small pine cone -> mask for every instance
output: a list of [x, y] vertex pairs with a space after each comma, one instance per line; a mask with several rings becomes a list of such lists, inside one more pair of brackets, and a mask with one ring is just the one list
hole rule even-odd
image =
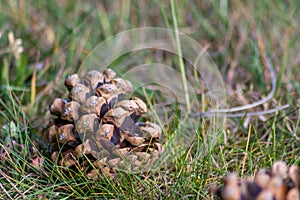
[[[115, 174], [117, 168], [130, 170], [147, 169], [162, 155], [163, 149], [162, 145], [158, 143], [162, 132], [158, 125], [148, 122], [137, 122], [147, 111], [147, 105], [140, 99], [134, 96], [130, 99], [126, 99], [133, 91], [133, 86], [129, 81], [116, 77], [116, 72], [110, 69], [106, 69], [103, 73], [93, 70], [89, 72], [81, 79], [78, 74], [68, 75], [65, 81], [65, 85], [69, 91], [68, 100], [57, 98], [52, 101], [49, 107], [50, 113], [58, 118], [54, 119], [54, 124], [49, 129], [46, 136], [53, 150], [50, 157], [53, 162], [65, 167], [72, 167], [76, 165], [76, 168], [86, 172], [88, 178], [93, 178], [97, 177], [101, 174]], [[85, 159], [83, 157], [89, 158], [89, 162]]]

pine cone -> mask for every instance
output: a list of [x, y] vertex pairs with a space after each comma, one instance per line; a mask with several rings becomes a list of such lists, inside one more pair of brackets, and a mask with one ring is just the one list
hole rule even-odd
[[[148, 122], [138, 122], [142, 115], [147, 112], [147, 106], [142, 100], [136, 97], [128, 99], [125, 98], [133, 92], [133, 88], [130, 82], [116, 77], [116, 73], [110, 69], [106, 69], [103, 73], [93, 70], [81, 79], [77, 74], [69, 75], [65, 81], [65, 85], [69, 91], [68, 100], [57, 98], [53, 100], [49, 107], [50, 113], [56, 116], [54, 123], [49, 129], [46, 135], [51, 147], [51, 158], [53, 162], [57, 162], [59, 165], [76, 168], [86, 171], [88, 177], [96, 177], [100, 172], [109, 174], [116, 171], [117, 167], [131, 171], [140, 170], [148, 170], [155, 161], [159, 159], [163, 151], [162, 145], [158, 143], [162, 132], [158, 125]], [[92, 162], [94, 166], [89, 166], [83, 157], [89, 158]]]
[[278, 161], [273, 164], [272, 170], [261, 169], [256, 175], [253, 180], [251, 179], [243, 179], [239, 180], [235, 174], [230, 174], [225, 178], [225, 182], [223, 187], [213, 189], [213, 192], [217, 194], [224, 200], [250, 200], [254, 199], [261, 200], [275, 199], [280, 200], [300, 200], [300, 172], [297, 166], [292, 166], [288, 168], [285, 163], [281, 161]]

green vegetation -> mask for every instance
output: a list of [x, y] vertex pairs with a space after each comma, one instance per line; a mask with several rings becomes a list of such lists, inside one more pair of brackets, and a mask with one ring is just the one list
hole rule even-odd
[[[98, 199], [103, 198], [128, 199], [196, 199], [211, 198], [207, 189], [210, 184], [219, 184], [228, 172], [235, 171], [240, 176], [250, 176], [255, 174], [259, 168], [270, 167], [275, 160], [282, 160], [290, 164], [300, 165], [300, 142], [300, 80], [299, 66], [300, 32], [300, 5], [297, 0], [289, 1], [230, 1], [224, 0], [198, 1], [194, 0], [148, 1], [129, 0], [117, 1], [75, 1], [15, 0], [7, 1], [1, 0], [0, 6], [0, 199]], [[254, 117], [239, 117], [227, 119], [224, 129], [219, 135], [216, 146], [204, 156], [200, 156], [202, 151], [203, 131], [201, 127], [195, 127], [198, 131], [193, 145], [173, 165], [159, 171], [145, 174], [129, 174], [122, 172], [114, 179], [104, 176], [97, 180], [87, 179], [84, 175], [56, 165], [46, 158], [43, 165], [39, 165], [39, 160], [32, 164], [32, 156], [47, 156], [47, 143], [43, 136], [51, 120], [48, 108], [49, 102], [56, 97], [62, 97], [66, 92], [63, 86], [65, 76], [77, 70], [84, 59], [95, 46], [109, 37], [122, 31], [145, 26], [162, 27], [176, 29], [192, 38], [205, 47], [222, 74], [228, 90], [228, 106], [232, 107], [253, 102], [265, 97], [270, 89], [270, 75], [263, 63], [258, 42], [263, 42], [265, 52], [272, 62], [278, 77], [276, 94], [269, 102], [247, 112], [266, 110], [287, 104], [291, 106], [287, 109], [273, 114]], [[181, 62], [177, 66], [180, 72], [184, 73], [183, 60], [173, 55], [165, 54], [159, 58], [169, 64]], [[125, 62], [127, 68], [142, 62], [153, 61], [154, 57], [147, 54], [144, 61], [131, 59]], [[112, 65], [124, 64], [122, 56]], [[154, 95], [148, 95], [147, 100], [151, 101]], [[175, 123], [168, 131], [174, 131]], [[191, 74], [187, 72], [183, 77]]]

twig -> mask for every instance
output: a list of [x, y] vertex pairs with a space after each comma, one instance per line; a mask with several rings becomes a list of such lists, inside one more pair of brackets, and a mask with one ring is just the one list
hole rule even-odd
[[245, 110], [256, 107], [262, 104], [263, 104], [268, 101], [273, 97], [275, 93], [276, 87], [277, 78], [274, 70], [273, 67], [268, 58], [264, 55], [266, 62], [267, 67], [270, 72], [272, 80], [272, 88], [269, 94], [264, 98], [260, 100], [253, 103], [242, 106], [230, 108], [228, 109], [226, 109], [212, 110], [206, 112], [213, 113], [220, 113], [235, 112]]
[[206, 112], [202, 113], [190, 114], [190, 116], [195, 117], [207, 117], [216, 115], [230, 117], [238, 117], [255, 116], [264, 115], [274, 113], [281, 110], [288, 108], [289, 106], [287, 103], [286, 105], [280, 106], [273, 109], [265, 110], [267, 111], [250, 112], [246, 113], [248, 112], [236, 113], [237, 114], [228, 113], [221, 113], [213, 112], [215, 113]]
[[265, 111], [257, 112], [248, 112], [232, 114], [227, 114], [231, 112], [236, 112], [244, 110], [248, 110], [248, 109], [256, 107], [263, 104], [268, 101], [274, 96], [276, 89], [276, 85], [277, 79], [275, 71], [270, 61], [267, 57], [265, 53], [264, 46], [262, 40], [260, 36], [258, 36], [258, 45], [262, 56], [262, 60], [263, 64], [267, 67], [270, 72], [272, 81], [271, 80], [271, 85], [272, 87], [270, 93], [264, 98], [260, 100], [253, 103], [242, 106], [226, 109], [210, 110], [206, 112], [202, 113], [191, 114], [191, 116], [196, 117], [205, 117], [209, 116], [218, 115], [229, 117], [236, 117], [251, 116], [255, 116], [273, 113], [278, 111], [289, 107], [289, 105], [287, 104], [283, 106], [277, 107], [277, 108]]

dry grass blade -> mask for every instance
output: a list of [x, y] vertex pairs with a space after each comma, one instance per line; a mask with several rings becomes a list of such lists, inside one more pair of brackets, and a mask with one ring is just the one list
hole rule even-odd
[[6, 194], [9, 199], [13, 200], [13, 199], [9, 194], [1, 183], [0, 182], [0, 187], [1, 187], [3, 192]]
[[36, 71], [35, 69], [32, 76], [31, 85], [31, 97], [30, 106], [30, 110], [32, 110], [35, 102], [36, 94]]
[[[25, 196], [18, 188], [14, 183], [12, 183], [10, 179], [13, 179], [7, 175], [1, 170], [0, 169], [0, 173], [12, 187], [21, 195], [24, 200], [25, 198]], [[14, 199], [16, 199], [15, 197]]]
[[251, 124], [249, 127], [248, 133], [246, 146], [244, 154], [244, 159], [243, 157], [242, 165], [241, 176], [245, 175], [244, 174], [246, 162], [248, 151], [250, 139], [251, 131]]

